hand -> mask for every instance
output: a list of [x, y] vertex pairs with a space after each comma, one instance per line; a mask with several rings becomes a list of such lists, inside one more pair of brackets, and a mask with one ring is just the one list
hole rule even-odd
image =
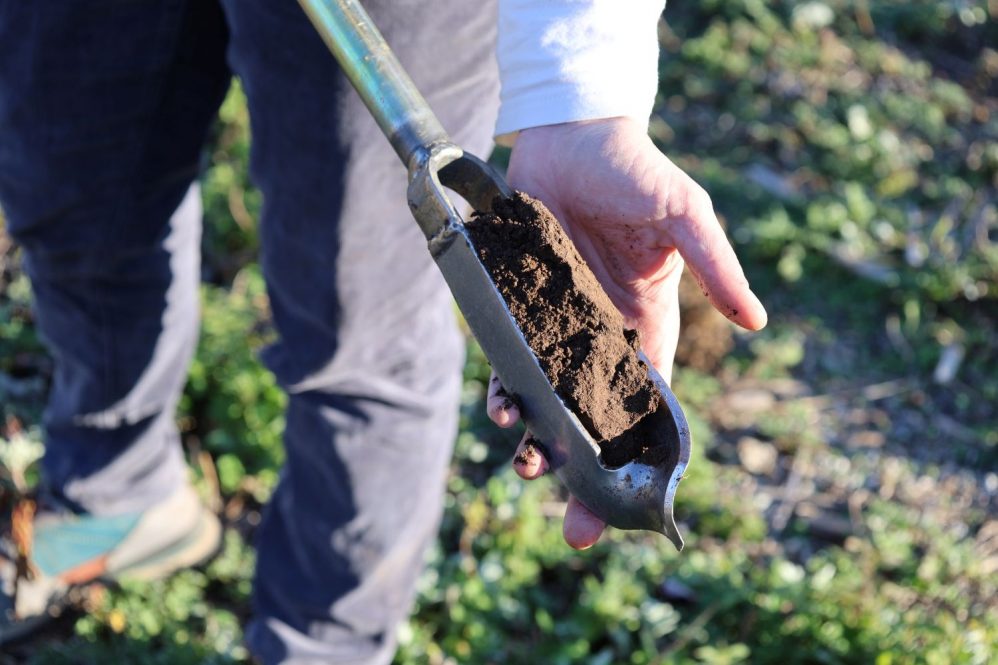
[[[560, 222], [630, 327], [640, 331], [643, 351], [666, 380], [670, 381], [679, 330], [678, 287], [685, 260], [711, 304], [734, 323], [750, 330], [760, 330], [767, 322], [765, 309], [749, 287], [740, 264], [717, 219], [708, 194], [654, 146], [643, 123], [627, 118], [613, 118], [538, 127], [521, 131], [513, 147], [508, 172], [509, 185], [541, 200]], [[586, 549], [596, 542], [606, 525], [573, 497], [569, 499], [563, 529], [566, 542], [576, 549]], [[527, 433], [517, 449], [513, 465], [519, 475], [528, 480], [544, 474], [548, 464]], [[511, 427], [520, 415], [493, 377], [487, 405], [489, 417], [500, 427]]]

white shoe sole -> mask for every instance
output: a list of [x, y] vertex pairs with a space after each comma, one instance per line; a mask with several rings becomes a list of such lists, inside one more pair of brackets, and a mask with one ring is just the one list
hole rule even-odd
[[219, 551], [221, 544], [222, 527], [216, 515], [202, 506], [198, 529], [188, 537], [164, 551], [160, 551], [152, 558], [137, 562], [115, 573], [112, 577], [119, 579], [150, 581], [164, 578], [181, 569], [198, 565], [206, 561]]

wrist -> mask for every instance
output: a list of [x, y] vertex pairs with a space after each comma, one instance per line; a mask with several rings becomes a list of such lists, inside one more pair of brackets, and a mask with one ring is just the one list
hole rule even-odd
[[513, 155], [529, 152], [532, 158], [540, 156], [563, 163], [575, 159], [590, 161], [595, 157], [612, 158], [615, 154], [641, 143], [649, 142], [646, 123], [630, 117], [618, 116], [605, 118], [591, 119], [529, 127], [518, 132], [512, 145]]

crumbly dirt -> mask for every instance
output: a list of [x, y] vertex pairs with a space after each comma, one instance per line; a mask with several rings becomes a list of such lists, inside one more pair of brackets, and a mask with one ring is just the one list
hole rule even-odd
[[532, 434], [522, 449], [514, 456], [513, 463], [520, 466], [525, 466], [535, 459], [538, 454], [536, 445], [537, 443]]
[[658, 392], [647, 375], [647, 367], [638, 358], [639, 339], [637, 331], [624, 329], [624, 321], [556, 219], [539, 201], [517, 191], [510, 199], [496, 199], [491, 214], [476, 214], [467, 225], [475, 247], [557, 393], [601, 447], [603, 463], [617, 467], [637, 458], [652, 463], [666, 452], [652, 450], [664, 435], [654, 426], [658, 417], [648, 417], [660, 408]]
[[694, 368], [707, 373], [715, 371], [720, 365], [721, 360], [729, 353], [734, 344], [733, 326], [721, 313], [717, 311], [703, 294], [694, 277], [687, 268], [682, 277], [679, 288], [679, 300], [682, 326], [675, 357], [677, 364]]

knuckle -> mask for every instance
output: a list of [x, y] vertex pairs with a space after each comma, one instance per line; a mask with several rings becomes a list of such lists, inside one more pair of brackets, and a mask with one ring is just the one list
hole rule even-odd
[[714, 207], [711, 197], [707, 191], [699, 185], [694, 183], [693, 188], [690, 193], [690, 202], [692, 211], [699, 214], [713, 214]]

